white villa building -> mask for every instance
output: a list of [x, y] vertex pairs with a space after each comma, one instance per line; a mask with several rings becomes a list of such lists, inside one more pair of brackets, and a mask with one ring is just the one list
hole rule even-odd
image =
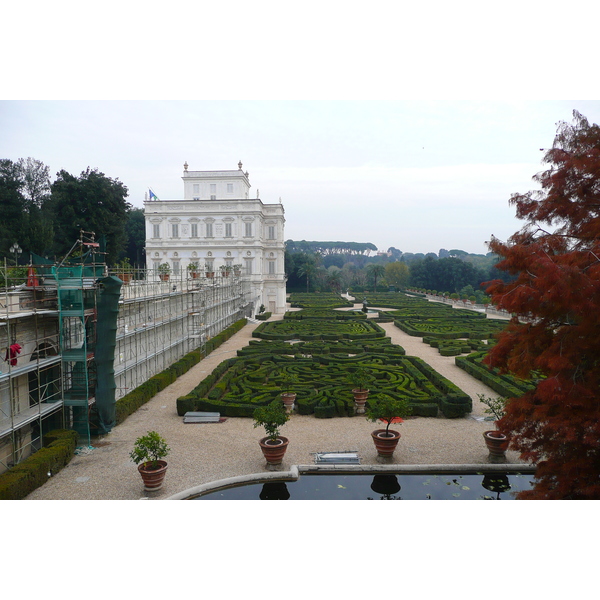
[[188, 266], [198, 264], [200, 276], [218, 283], [219, 277], [232, 276], [240, 269], [242, 279], [250, 281], [252, 309], [257, 314], [262, 304], [267, 312], [285, 313], [286, 301], [286, 280], [284, 266], [284, 209], [282, 204], [264, 204], [259, 198], [258, 190], [255, 198], [250, 198], [250, 186], [247, 172], [243, 172], [241, 160], [237, 170], [209, 171], [188, 171], [187, 161], [183, 171], [184, 200], [160, 200], [154, 195], [144, 202], [146, 225], [146, 266], [158, 278], [160, 265], [169, 264], [173, 280], [192, 276]]

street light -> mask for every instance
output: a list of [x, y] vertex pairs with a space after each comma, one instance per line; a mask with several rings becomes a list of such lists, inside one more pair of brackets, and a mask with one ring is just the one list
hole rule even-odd
[[15, 257], [15, 266], [17, 266], [18, 262], [18, 255], [22, 254], [22, 250], [16, 242], [10, 247], [10, 252], [14, 253]]

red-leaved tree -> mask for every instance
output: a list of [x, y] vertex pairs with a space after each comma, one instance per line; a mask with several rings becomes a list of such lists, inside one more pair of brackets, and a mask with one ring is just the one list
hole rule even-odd
[[522, 457], [538, 465], [534, 490], [520, 493], [520, 498], [543, 499], [600, 499], [600, 128], [574, 110], [573, 124], [560, 122], [552, 148], [546, 151], [543, 161], [550, 167], [534, 177], [542, 189], [522, 194], [513, 194], [509, 204], [516, 206], [517, 217], [526, 221], [525, 226], [505, 243], [493, 238], [489, 243], [490, 250], [502, 257], [497, 267], [515, 276], [509, 284], [499, 281], [488, 282], [487, 292], [497, 306], [516, 315], [487, 357], [487, 363], [527, 379], [535, 373], [540, 379], [536, 389], [520, 397], [509, 400], [505, 416], [499, 423], [499, 429], [511, 436], [511, 448], [520, 451]]

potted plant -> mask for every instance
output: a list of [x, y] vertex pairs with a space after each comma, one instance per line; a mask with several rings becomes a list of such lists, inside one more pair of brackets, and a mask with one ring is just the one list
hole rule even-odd
[[158, 268], [159, 278], [163, 281], [168, 281], [171, 272], [171, 268], [169, 264], [167, 263], [163, 263], [158, 266]]
[[275, 468], [282, 463], [283, 457], [290, 441], [285, 437], [281, 436], [279, 432], [280, 428], [289, 420], [289, 416], [286, 412], [282, 404], [279, 400], [274, 400], [268, 405], [259, 407], [253, 412], [254, 427], [263, 426], [267, 435], [259, 440], [259, 444], [266, 460], [268, 468]]
[[[502, 463], [506, 462], [506, 457], [505, 453], [508, 448], [509, 440], [507, 436], [496, 429], [483, 432], [484, 439], [489, 452], [489, 462], [494, 463]], [[507, 399], [503, 397], [499, 397], [495, 398], [487, 397], [483, 394], [478, 394], [479, 401], [487, 407], [484, 412], [491, 415], [487, 420], [494, 420], [496, 424], [504, 415]]]
[[291, 391], [294, 385], [298, 383], [298, 379], [297, 376], [284, 370], [281, 375], [281, 388], [284, 390], [281, 394], [281, 398], [287, 414], [291, 413], [293, 409], [296, 397], [296, 393]]
[[187, 267], [188, 272], [189, 270], [190, 276], [194, 279], [198, 277], [199, 267], [198, 262], [190, 262]]
[[132, 278], [132, 264], [131, 266], [128, 256], [119, 261], [116, 265], [118, 277], [122, 280], [124, 284], [128, 284]]
[[412, 412], [409, 405], [408, 399], [404, 398], [397, 399], [384, 393], [370, 399], [369, 404], [366, 410], [366, 416], [368, 421], [373, 422], [380, 421], [386, 424], [386, 428], [373, 431], [371, 435], [377, 451], [378, 457], [378, 462], [387, 462], [391, 461], [393, 453], [401, 436], [399, 432], [389, 428], [391, 423], [402, 423], [404, 418]]
[[222, 277], [228, 277], [230, 273], [232, 270], [232, 265], [228, 264], [224, 264], [226, 265], [221, 265], [219, 268], [221, 272]]
[[369, 373], [364, 367], [360, 367], [350, 374], [350, 381], [353, 386], [352, 392], [354, 396], [355, 408], [357, 414], [364, 414], [365, 410], [365, 406], [369, 393], [367, 386], [369, 379]]
[[205, 265], [206, 277], [209, 278], [213, 278], [214, 276], [213, 264], [211, 263], [206, 263]]
[[236, 276], [241, 276], [242, 264], [234, 264], [233, 267], [235, 277]]
[[145, 490], [150, 491], [155, 491], [161, 488], [166, 474], [167, 466], [167, 462], [163, 460], [170, 451], [166, 441], [155, 431], [149, 431], [146, 435], [138, 437], [134, 444], [134, 448], [130, 453], [130, 457], [134, 463], [138, 465], [138, 470], [145, 485]]

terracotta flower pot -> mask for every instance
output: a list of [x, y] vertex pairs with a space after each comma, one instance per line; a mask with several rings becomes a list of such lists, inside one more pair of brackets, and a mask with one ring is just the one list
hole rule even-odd
[[170, 274], [160, 274], [159, 276], [160, 280], [165, 281], [169, 281]]
[[362, 390], [357, 388], [352, 390], [354, 398], [355, 406], [357, 414], [363, 414], [365, 411], [365, 405], [369, 394], [369, 390]]
[[295, 400], [296, 398], [296, 394], [294, 393], [282, 393], [281, 398], [288, 414], [292, 412], [294, 405]]
[[388, 436], [385, 435], [386, 431], [385, 429], [378, 429], [371, 433], [379, 458], [391, 458], [398, 444], [401, 435], [398, 431], [392, 430], [388, 431]]
[[138, 470], [141, 476], [145, 486], [144, 489], [147, 491], [156, 491], [162, 487], [166, 475], [167, 467], [167, 462], [163, 460], [158, 460], [159, 469], [151, 469], [152, 462], [143, 463], [138, 466]]
[[268, 437], [265, 437], [259, 440], [259, 444], [268, 465], [279, 465], [281, 464], [289, 443], [289, 439], [283, 436], [278, 436], [275, 442]]
[[509, 440], [507, 436], [496, 430], [483, 431], [483, 435], [489, 454], [490, 462], [502, 463], [506, 461], [506, 457], [505, 453], [508, 448]]

